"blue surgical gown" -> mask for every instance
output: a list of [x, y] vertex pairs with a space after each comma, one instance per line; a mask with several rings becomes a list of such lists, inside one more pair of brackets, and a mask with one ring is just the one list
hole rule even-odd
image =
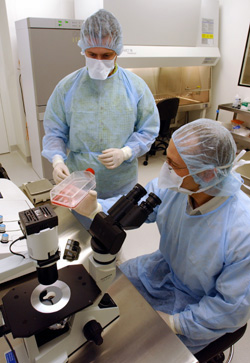
[[[159, 116], [153, 96], [145, 82], [139, 77], [131, 72], [119, 67], [116, 72], [105, 80], [94, 80], [89, 77], [86, 67], [85, 67], [67, 76], [57, 85], [48, 102], [44, 118], [45, 135], [43, 139], [43, 148], [42, 155], [52, 162], [53, 156], [57, 154], [62, 156], [71, 172], [78, 170], [84, 170], [90, 167], [94, 169], [96, 178], [98, 197], [105, 198], [128, 192], [137, 182], [138, 165], [137, 158], [147, 152], [159, 133]], [[110, 148], [121, 148], [128, 145], [132, 151], [132, 157], [113, 170], [108, 169], [98, 160], [98, 156], [104, 150]]]
[[[216, 209], [203, 215], [190, 215], [186, 214], [187, 195], [168, 190], [158, 190], [156, 178], [146, 186], [147, 192], [154, 192], [162, 201], [161, 205], [155, 208], [154, 212], [148, 216], [148, 222], [156, 222], [161, 236], [159, 250], [149, 255], [144, 255], [128, 261], [121, 265], [121, 269], [155, 310], [159, 310], [172, 315], [180, 313], [174, 316], [174, 321], [179, 318], [178, 322], [183, 335], [177, 335], [193, 353], [198, 352], [211, 342], [228, 332], [235, 331], [246, 323], [250, 316], [250, 198], [240, 190], [230, 197]], [[108, 201], [102, 202], [104, 212], [109, 208]]]

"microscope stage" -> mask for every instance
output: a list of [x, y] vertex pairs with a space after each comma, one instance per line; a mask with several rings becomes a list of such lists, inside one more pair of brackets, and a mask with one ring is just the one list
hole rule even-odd
[[[10, 290], [2, 299], [3, 305], [3, 314], [6, 326], [11, 331], [14, 338], [21, 337], [29, 337], [42, 331], [52, 325], [61, 321], [65, 318], [70, 316], [83, 309], [91, 305], [101, 293], [101, 291], [98, 287], [93, 279], [82, 265], [75, 265], [71, 266], [67, 266], [57, 271], [59, 275], [58, 280], [69, 287], [69, 300], [66, 305], [60, 302], [55, 300], [54, 308], [56, 308], [56, 304], [63, 307], [57, 311], [43, 313], [37, 310], [32, 304], [31, 295], [38, 285], [38, 280], [34, 279], [27, 283], [22, 284]], [[42, 301], [42, 292], [41, 295], [40, 305], [44, 304], [45, 311], [49, 311], [48, 301]], [[54, 285], [39, 285], [40, 290], [43, 288], [44, 293], [45, 291]]]

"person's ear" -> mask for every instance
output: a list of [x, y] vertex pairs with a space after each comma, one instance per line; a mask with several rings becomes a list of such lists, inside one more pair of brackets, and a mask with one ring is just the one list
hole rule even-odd
[[206, 170], [198, 174], [200, 178], [204, 181], [208, 183], [209, 182], [214, 178], [215, 178], [216, 174], [216, 169], [208, 169], [210, 170]]

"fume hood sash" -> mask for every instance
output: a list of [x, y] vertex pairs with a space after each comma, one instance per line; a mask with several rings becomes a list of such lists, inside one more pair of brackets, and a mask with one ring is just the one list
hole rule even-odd
[[215, 66], [220, 58], [220, 53], [218, 47], [185, 47], [163, 46], [133, 46], [125, 45], [122, 53], [118, 58], [119, 65], [123, 67], [130, 68], [157, 67], [171, 67], [194, 66]]

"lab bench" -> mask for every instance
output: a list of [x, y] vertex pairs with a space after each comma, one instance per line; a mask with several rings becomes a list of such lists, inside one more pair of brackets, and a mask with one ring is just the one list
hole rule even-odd
[[[99, 363], [112, 362], [116, 363], [125, 362], [140, 362], [147, 363], [167, 361], [169, 363], [195, 363], [197, 360], [154, 310], [139, 293], [131, 283], [122, 273], [117, 266], [117, 274], [115, 279], [107, 291], [119, 308], [121, 314], [117, 319], [104, 329], [103, 336], [103, 342], [99, 347], [92, 342], [87, 342], [77, 351], [70, 356], [69, 363], [92, 362]], [[58, 263], [59, 269], [65, 265], [82, 263], [86, 269], [88, 257], [91, 253], [90, 240], [90, 235], [68, 209], [60, 207], [54, 207], [59, 220], [58, 230], [59, 240], [59, 245], [62, 253], [69, 237], [79, 241], [81, 246], [81, 252], [78, 260], [71, 262], [61, 259]], [[30, 274], [1, 284], [0, 299], [12, 288], [20, 284], [31, 280], [31, 278], [36, 278], [36, 272]], [[4, 353], [10, 350], [4, 338], [0, 338], [0, 362], [4, 361]], [[13, 339], [10, 332], [8, 336], [15, 349], [21, 344], [21, 339]]]

